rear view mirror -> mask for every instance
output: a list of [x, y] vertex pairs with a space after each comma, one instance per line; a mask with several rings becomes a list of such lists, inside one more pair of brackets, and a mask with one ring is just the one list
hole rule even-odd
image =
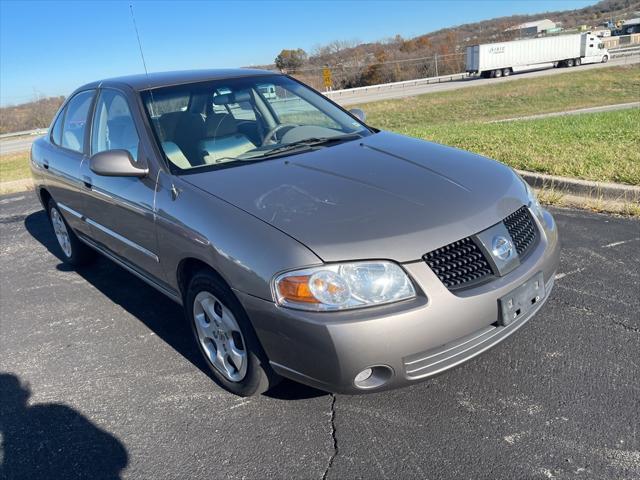
[[93, 155], [90, 160], [90, 169], [98, 175], [107, 176], [138, 177], [145, 177], [148, 173], [148, 168], [142, 168], [134, 165], [133, 159], [129, 151], [120, 149], [104, 151]]
[[364, 123], [366, 119], [366, 115], [364, 111], [356, 108], [357, 109], [353, 109], [349, 110], [350, 113]]

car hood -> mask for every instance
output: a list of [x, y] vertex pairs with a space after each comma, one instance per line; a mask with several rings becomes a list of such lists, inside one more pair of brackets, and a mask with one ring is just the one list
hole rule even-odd
[[324, 261], [364, 259], [392, 259], [402, 263], [417, 260], [427, 252], [480, 231], [500, 221], [525, 203], [527, 198], [523, 184], [511, 169], [495, 161], [465, 151], [388, 132], [381, 132], [362, 139], [304, 153], [235, 167], [185, 175], [184, 180], [259, 218], [303, 243]]

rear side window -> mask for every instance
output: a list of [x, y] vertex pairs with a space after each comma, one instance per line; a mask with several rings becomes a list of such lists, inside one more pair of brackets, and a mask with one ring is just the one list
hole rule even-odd
[[92, 131], [91, 149], [93, 154], [108, 150], [121, 149], [129, 151], [133, 159], [137, 159], [139, 139], [133, 118], [126, 99], [121, 93], [113, 90], [106, 89], [101, 92], [96, 106]]
[[83, 152], [84, 148], [84, 140], [89, 111], [93, 97], [95, 92], [93, 90], [79, 93], [70, 100], [66, 108], [66, 113], [64, 116], [64, 123], [61, 144], [64, 148], [79, 152]]

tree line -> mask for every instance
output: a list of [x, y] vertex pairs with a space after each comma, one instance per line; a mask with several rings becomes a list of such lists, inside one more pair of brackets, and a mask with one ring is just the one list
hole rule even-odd
[[640, 0], [605, 0], [581, 9], [546, 13], [535, 15], [515, 15], [442, 29], [428, 34], [406, 39], [400, 35], [376, 42], [362, 43], [356, 40], [340, 40], [316, 47], [309, 53], [300, 48], [283, 50], [275, 57], [274, 64], [265, 66], [290, 74], [319, 90], [326, 90], [324, 70], [329, 69], [331, 73], [331, 89], [351, 88], [463, 72], [466, 46], [478, 44], [513, 40], [519, 38], [520, 32], [508, 29], [513, 26], [530, 21], [549, 18], [566, 29], [584, 24], [594, 26], [611, 19], [632, 15], [640, 8]]
[[[290, 74], [319, 90], [325, 90], [323, 71], [327, 68], [331, 71], [331, 89], [350, 88], [462, 72], [464, 68], [464, 52], [467, 45], [510, 40], [517, 37], [518, 32], [506, 30], [511, 26], [538, 19], [549, 18], [567, 28], [583, 24], [595, 26], [604, 21], [631, 16], [640, 8], [640, 0], [605, 0], [581, 9], [546, 13], [538, 15], [520, 15], [494, 19], [442, 29], [428, 34], [406, 39], [399, 35], [378, 42], [362, 43], [356, 40], [337, 40], [324, 45], [314, 47], [310, 53], [300, 48], [282, 50], [271, 64], [261, 66], [267, 69], [276, 69]], [[39, 98], [24, 104], [0, 108], [0, 134], [48, 127], [55, 113], [64, 100], [63, 96]]]
[[48, 127], [53, 117], [65, 99], [64, 95], [55, 97], [39, 98], [30, 102], [14, 106], [9, 106], [0, 108], [0, 134], [17, 132], [31, 130]]

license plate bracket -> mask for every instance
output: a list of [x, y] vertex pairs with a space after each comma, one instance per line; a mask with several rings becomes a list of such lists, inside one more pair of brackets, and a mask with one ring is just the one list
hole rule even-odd
[[538, 273], [503, 297], [498, 300], [499, 304], [499, 309], [501, 313], [500, 324], [506, 326], [523, 317], [543, 300], [545, 296], [545, 288], [542, 271]]

